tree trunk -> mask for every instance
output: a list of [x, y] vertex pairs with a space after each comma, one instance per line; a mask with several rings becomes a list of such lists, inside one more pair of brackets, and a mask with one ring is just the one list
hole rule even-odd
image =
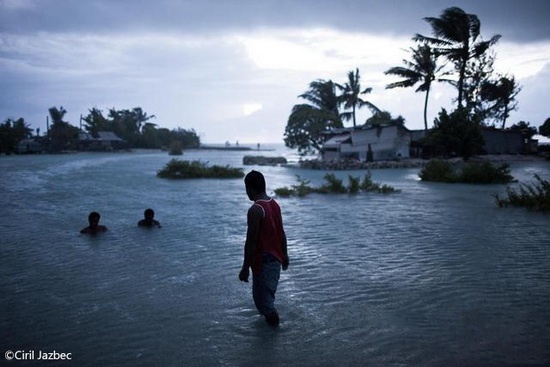
[[429, 130], [428, 129], [427, 116], [427, 109], [429, 93], [430, 88], [428, 87], [426, 91], [426, 93], [424, 105], [424, 119], [425, 131]]

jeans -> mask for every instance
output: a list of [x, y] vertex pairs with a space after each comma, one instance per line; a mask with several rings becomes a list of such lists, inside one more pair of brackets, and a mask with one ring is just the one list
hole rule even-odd
[[275, 296], [280, 276], [281, 267], [281, 263], [271, 255], [265, 254], [260, 273], [258, 274], [253, 274], [253, 297], [257, 310], [263, 315], [268, 315], [274, 312], [277, 312], [274, 306]]

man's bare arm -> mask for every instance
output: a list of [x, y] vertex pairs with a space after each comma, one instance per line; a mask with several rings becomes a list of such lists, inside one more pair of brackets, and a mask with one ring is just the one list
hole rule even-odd
[[244, 256], [243, 263], [241, 271], [239, 275], [239, 279], [246, 282], [248, 281], [249, 273], [249, 269], [252, 263], [253, 256], [255, 252], [257, 244], [257, 240], [260, 226], [260, 222], [263, 215], [263, 210], [259, 206], [254, 205], [248, 210], [247, 219], [247, 235], [244, 248]]
[[286, 271], [289, 265], [289, 260], [287, 248], [287, 238], [284, 229], [282, 231], [282, 243], [281, 245], [284, 259], [283, 257], [282, 269]]

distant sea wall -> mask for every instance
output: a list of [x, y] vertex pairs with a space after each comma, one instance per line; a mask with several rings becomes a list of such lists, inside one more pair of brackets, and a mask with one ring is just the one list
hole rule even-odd
[[415, 159], [408, 159], [388, 161], [363, 162], [355, 160], [337, 160], [325, 161], [317, 159], [313, 159], [309, 160], [303, 160], [299, 162], [299, 167], [305, 169], [332, 170], [360, 170], [381, 169], [404, 168], [420, 168], [427, 164], [429, 160]]
[[273, 165], [283, 165], [287, 164], [287, 159], [284, 157], [275, 157], [257, 156], [253, 156], [247, 155], [243, 157], [243, 165], [258, 165], [262, 166], [269, 165], [275, 166]]
[[[298, 164], [300, 168], [306, 169], [329, 170], [360, 170], [381, 169], [404, 168], [422, 168], [431, 160], [427, 159], [409, 158], [411, 159], [406, 159], [386, 161], [363, 162], [356, 160], [338, 160], [324, 161], [320, 159], [313, 159], [301, 160]], [[533, 161], [544, 161], [544, 157], [532, 155], [485, 155], [473, 157], [469, 160], [474, 161], [488, 161], [497, 164], [516, 162]], [[463, 162], [463, 158], [454, 158], [443, 159], [450, 161], [455, 164], [459, 164]]]

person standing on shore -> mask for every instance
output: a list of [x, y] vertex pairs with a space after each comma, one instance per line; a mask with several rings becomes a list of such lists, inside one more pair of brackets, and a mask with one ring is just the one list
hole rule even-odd
[[279, 281], [281, 266], [284, 271], [289, 267], [289, 259], [287, 249], [287, 238], [283, 227], [281, 211], [277, 201], [267, 196], [265, 179], [262, 173], [253, 170], [246, 175], [244, 180], [247, 195], [250, 200], [254, 202], [247, 212], [247, 232], [244, 250], [244, 258], [242, 268], [239, 274], [240, 281], [249, 282], [249, 269], [252, 268], [252, 293], [255, 306], [270, 326], [278, 326], [280, 321], [278, 313], [274, 305], [275, 295]]

